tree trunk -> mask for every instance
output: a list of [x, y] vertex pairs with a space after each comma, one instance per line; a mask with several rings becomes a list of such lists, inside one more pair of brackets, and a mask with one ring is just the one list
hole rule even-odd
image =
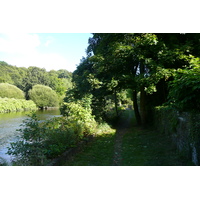
[[[140, 105], [141, 119], [142, 125], [145, 125], [147, 121], [147, 115], [146, 100], [146, 93], [144, 89], [144, 86], [141, 86], [140, 89]], [[145, 72], [145, 67], [143, 63], [140, 63], [140, 74], [144, 76]]]
[[145, 125], [147, 121], [147, 112], [146, 97], [146, 92], [144, 91], [144, 87], [141, 87], [140, 92], [140, 107], [141, 117], [142, 125]]
[[117, 102], [117, 98], [116, 89], [114, 89], [114, 94], [115, 106], [116, 114], [118, 118], [119, 112], [118, 114]]
[[141, 118], [138, 107], [137, 98], [137, 93], [135, 89], [133, 92], [133, 104], [136, 120], [138, 125], [141, 125]]

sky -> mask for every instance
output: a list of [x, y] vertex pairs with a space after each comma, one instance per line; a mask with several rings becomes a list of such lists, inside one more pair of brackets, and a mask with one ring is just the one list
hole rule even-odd
[[0, 61], [4, 61], [11, 65], [19, 67], [25, 67], [34, 66], [44, 68], [48, 71], [53, 69], [56, 70], [61, 69], [65, 69], [71, 72], [75, 70], [77, 66], [80, 62], [81, 58], [86, 56], [86, 49], [88, 45], [88, 38], [93, 36], [89, 33], [4, 33], [0, 34]]

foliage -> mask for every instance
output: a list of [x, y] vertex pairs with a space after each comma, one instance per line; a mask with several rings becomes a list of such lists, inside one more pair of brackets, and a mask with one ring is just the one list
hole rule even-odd
[[18, 67], [10, 65], [3, 61], [0, 61], [1, 74], [0, 75], [0, 83], [8, 83], [13, 84], [21, 89], [22, 89], [22, 81], [25, 76], [27, 69], [23, 67]]
[[4, 158], [0, 157], [0, 166], [8, 166], [8, 164], [6, 160]]
[[178, 109], [182, 111], [187, 111], [191, 110], [196, 111], [200, 111], [200, 101], [199, 103], [200, 95], [200, 59], [198, 58], [192, 58], [190, 62], [190, 66], [184, 69], [177, 69], [177, 70], [174, 76], [174, 80], [170, 82], [169, 102]]
[[56, 92], [59, 96], [61, 100], [66, 91], [67, 90], [72, 87], [71, 80], [72, 74], [66, 70], [63, 69], [58, 71], [52, 70], [48, 72], [44, 69], [32, 66], [27, 68], [23, 67], [18, 67], [10, 65], [3, 61], [0, 61], [1, 74], [0, 75], [0, 83], [7, 83], [12, 84], [16, 86], [25, 92], [26, 98], [27, 99], [29, 99], [28, 92], [35, 85], [40, 84], [48, 86], [55, 90]]
[[11, 147], [9, 148], [7, 153], [14, 156], [13, 163], [16, 165], [43, 165], [47, 164], [51, 158], [58, 156], [69, 148], [73, 147], [78, 142], [76, 134], [73, 133], [76, 131], [68, 127], [68, 123], [65, 117], [55, 118], [51, 119], [41, 123], [35, 113], [29, 116], [31, 117], [26, 119], [22, 125], [22, 128], [18, 130], [20, 133], [19, 141], [11, 143]]
[[40, 127], [40, 124], [38, 119], [36, 115], [32, 114], [31, 118], [26, 119], [22, 125], [24, 128], [17, 130], [21, 133], [19, 137], [19, 141], [11, 143], [11, 147], [8, 148], [8, 152], [7, 153], [14, 156], [13, 162], [17, 165], [37, 165], [44, 164], [46, 160], [44, 153], [45, 149], [43, 147], [42, 141], [44, 137], [43, 132], [43, 128]]
[[[87, 50], [87, 57], [82, 59], [77, 69], [73, 74], [73, 80], [74, 86], [72, 95], [75, 100], [80, 99], [87, 94], [92, 94], [92, 105], [93, 113], [100, 118], [105, 119], [106, 107], [107, 100], [114, 100], [116, 116], [120, 110], [117, 109], [120, 103], [119, 96], [120, 92], [128, 89], [132, 91], [132, 96], [135, 113], [138, 124], [144, 124], [151, 118], [150, 114], [154, 106], [159, 106], [168, 101], [167, 97], [169, 93], [172, 94], [170, 91], [173, 87], [167, 87], [169, 83], [174, 77], [178, 78], [177, 73], [175, 72], [185, 69], [188, 71], [191, 64], [194, 57], [198, 58], [200, 56], [199, 45], [198, 45], [200, 34], [176, 34], [126, 33], [95, 33], [92, 38], [89, 39], [89, 44]], [[136, 94], [140, 94], [139, 102]], [[191, 94], [188, 92], [188, 98], [191, 98]], [[175, 85], [175, 81], [171, 86]]]
[[35, 110], [37, 109], [35, 103], [33, 101], [29, 100], [20, 99], [8, 98], [0, 98], [0, 113], [12, 112], [23, 111], [31, 110]]
[[48, 86], [52, 88], [52, 89], [56, 91], [56, 92], [59, 96], [63, 96], [65, 94], [66, 90], [70, 89], [72, 87], [71, 80], [71, 73], [70, 73], [66, 70], [60, 70], [56, 71], [54, 70], [50, 70], [52, 71], [48, 72], [49, 77], [50, 81], [49, 79], [50, 82]]
[[34, 113], [29, 118], [24, 121], [23, 128], [19, 129], [20, 134], [20, 138], [17, 142], [11, 143], [11, 146], [8, 150], [8, 154], [15, 156], [13, 161], [15, 165], [45, 165], [51, 159], [56, 157], [60, 155], [68, 149], [75, 147], [80, 141], [85, 139], [90, 135], [94, 135], [98, 132], [100, 135], [100, 131], [97, 131], [97, 124], [94, 118], [91, 114], [91, 110], [83, 107], [79, 104], [71, 103], [72, 104], [66, 103], [62, 106], [64, 116], [51, 119], [41, 123]]
[[30, 97], [30, 99], [34, 101], [38, 107], [42, 108], [49, 107], [54, 107], [58, 106], [58, 97], [55, 91], [53, 91], [50, 87], [42, 85], [35, 85], [28, 93]]
[[24, 92], [15, 86], [7, 83], [0, 83], [0, 97], [5, 98], [3, 97], [12, 98], [19, 99], [23, 99], [25, 98], [24, 93]]
[[64, 103], [61, 108], [61, 114], [64, 116], [66, 116], [69, 123], [69, 126], [80, 127], [82, 128], [81, 134], [80, 135], [84, 137], [90, 134], [94, 134], [97, 124], [94, 118], [94, 116], [92, 116], [92, 111], [90, 107], [88, 107], [84, 108], [81, 104], [85, 104], [84, 103], [79, 101], [80, 102], [74, 103], [75, 102], [68, 103]]

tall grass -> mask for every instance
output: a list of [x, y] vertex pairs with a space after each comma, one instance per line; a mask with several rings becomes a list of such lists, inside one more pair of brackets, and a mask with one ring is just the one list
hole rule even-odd
[[23, 111], [32, 110], [36, 110], [37, 108], [34, 102], [30, 100], [19, 99], [9, 98], [1, 98], [0, 96], [0, 113], [14, 112]]

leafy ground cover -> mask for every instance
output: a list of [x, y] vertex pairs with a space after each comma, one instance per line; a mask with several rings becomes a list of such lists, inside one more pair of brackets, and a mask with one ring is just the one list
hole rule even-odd
[[164, 135], [151, 128], [145, 129], [140, 127], [134, 126], [135, 120], [133, 116], [133, 111], [129, 110], [130, 111], [125, 111], [117, 126], [117, 131], [114, 131], [96, 136], [82, 151], [69, 160], [63, 163], [63, 165], [70, 166], [180, 166], [193, 165], [192, 163], [180, 156], [175, 147], [172, 143], [171, 139], [169, 135]]

